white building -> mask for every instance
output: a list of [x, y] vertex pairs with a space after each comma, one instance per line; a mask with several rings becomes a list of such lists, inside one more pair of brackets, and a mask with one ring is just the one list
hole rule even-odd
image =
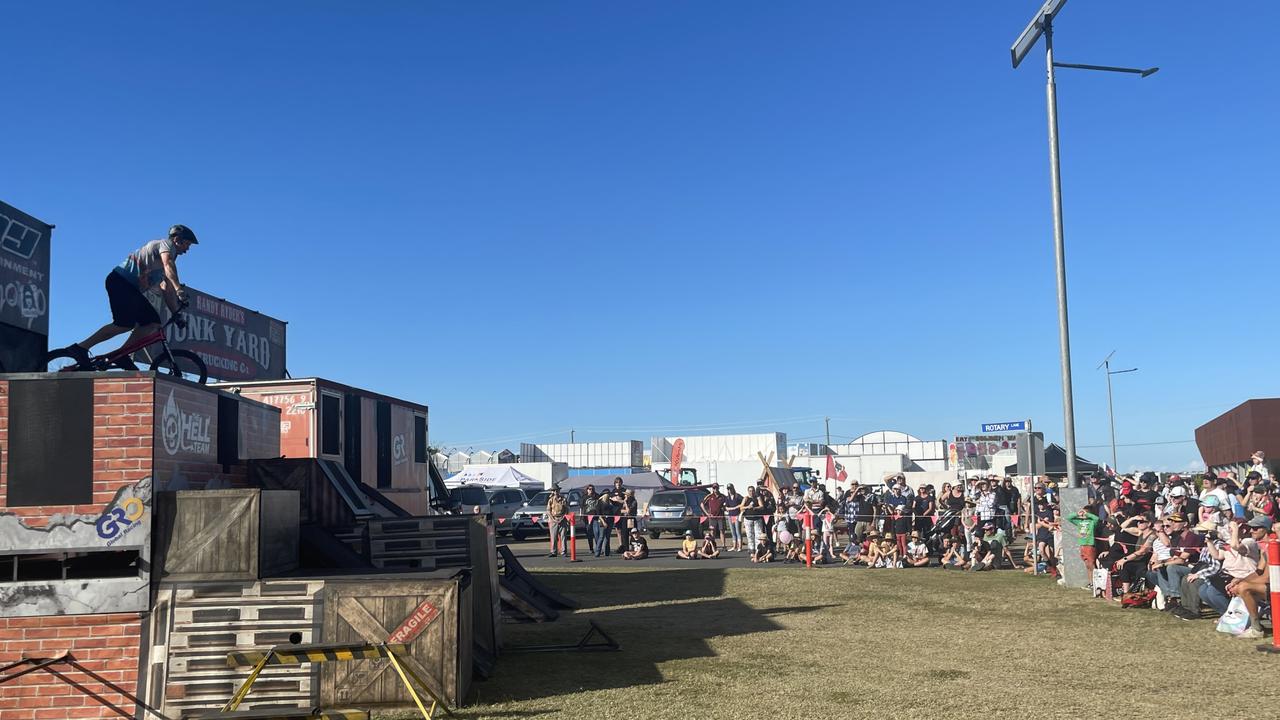
[[624, 441], [542, 444], [522, 443], [520, 447], [520, 458], [522, 462], [557, 462], [564, 463], [571, 469], [595, 469], [618, 472], [634, 469], [644, 469], [644, 453], [643, 442], [638, 440]]
[[467, 453], [459, 450], [453, 452], [448, 456], [447, 467], [447, 474], [454, 474], [461, 471], [470, 461], [471, 456]]
[[654, 437], [651, 442], [651, 464], [654, 471], [670, 470], [673, 449], [677, 441], [683, 440], [682, 468], [696, 470], [698, 482], [703, 484], [718, 483], [722, 485], [733, 484], [739, 491], [758, 480], [764, 468], [763, 459], [773, 466], [781, 465], [786, 458], [786, 434], [772, 433], [730, 435]]
[[[847, 475], [847, 481], [868, 484], [878, 484], [887, 474], [896, 473], [940, 472], [949, 470], [948, 459], [948, 444], [945, 440], [927, 441], [897, 431], [878, 431], [864, 435], [847, 444], [834, 444], [830, 447], [831, 453]], [[796, 458], [793, 465], [814, 468], [825, 476], [827, 467], [826, 446], [802, 444], [791, 448]]]

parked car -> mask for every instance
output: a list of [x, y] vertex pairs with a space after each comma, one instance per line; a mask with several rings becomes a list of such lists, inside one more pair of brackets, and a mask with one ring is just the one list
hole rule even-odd
[[650, 537], [657, 540], [663, 531], [683, 535], [686, 530], [691, 530], [699, 536], [702, 523], [699, 518], [701, 503], [708, 491], [699, 489], [674, 489], [655, 492], [648, 504], [649, 519], [645, 525]]
[[[532, 535], [549, 533], [546, 518], [546, 504], [551, 495], [551, 491], [542, 491], [533, 496], [511, 515], [510, 530], [513, 540], [520, 541]], [[569, 490], [565, 495], [569, 502], [569, 511], [575, 513], [576, 533], [584, 538], [587, 530], [586, 520], [578, 510], [581, 500], [581, 490]]]
[[495, 529], [498, 534], [511, 532], [509, 523], [512, 515], [527, 504], [527, 497], [524, 491], [518, 488], [492, 488], [481, 486], [459, 486], [449, 490], [451, 507], [462, 512], [471, 512], [475, 511], [492, 516]]

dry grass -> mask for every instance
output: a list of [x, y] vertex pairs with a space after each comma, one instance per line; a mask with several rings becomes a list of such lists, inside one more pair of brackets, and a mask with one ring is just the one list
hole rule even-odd
[[870, 571], [861, 569], [771, 567], [767, 569], [570, 569], [539, 573], [539, 577], [581, 602], [582, 609], [544, 626], [504, 626], [507, 646], [575, 641], [593, 618], [623, 645], [621, 653], [504, 654], [493, 679], [477, 683], [476, 703], [458, 712], [464, 718], [693, 718], [742, 720], [752, 718], [951, 718], [1226, 717], [1247, 698], [1251, 717], [1280, 717], [1280, 689], [1273, 683], [1280, 657], [1256, 652], [1253, 643], [1215, 633], [1209, 621], [1188, 623], [1151, 610], [1127, 610], [1016, 572], [965, 574], [931, 570]]

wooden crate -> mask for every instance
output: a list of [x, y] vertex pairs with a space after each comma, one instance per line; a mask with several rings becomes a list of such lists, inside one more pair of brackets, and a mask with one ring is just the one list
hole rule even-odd
[[[236, 650], [254, 650], [288, 642], [290, 633], [299, 632], [303, 644], [321, 641], [321, 593], [325, 581], [308, 579], [233, 583], [161, 584], [153, 617], [152, 704], [173, 717], [223, 706], [248, 674], [248, 669], [227, 667], [226, 654]], [[292, 707], [309, 708], [317, 703], [318, 685], [315, 667], [269, 666], [263, 670], [242, 708]]]
[[[466, 571], [440, 571], [417, 579], [393, 579], [394, 575], [327, 579], [324, 594], [323, 643], [383, 643], [426, 603], [436, 616], [408, 643], [410, 651], [405, 663], [421, 676], [431, 689], [453, 706], [465, 703], [472, 679], [470, 574]], [[323, 664], [320, 676], [320, 700], [323, 707], [403, 706], [412, 702], [394, 670], [385, 659]]]
[[298, 564], [298, 495], [292, 491], [265, 491], [254, 489], [230, 489], [168, 492], [157, 493], [154, 534], [153, 576], [164, 581], [249, 581], [295, 569]]

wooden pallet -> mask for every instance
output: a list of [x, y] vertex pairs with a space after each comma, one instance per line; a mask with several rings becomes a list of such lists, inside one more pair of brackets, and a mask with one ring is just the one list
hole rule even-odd
[[[245, 671], [228, 667], [226, 660], [228, 652], [289, 643], [291, 634], [297, 633], [303, 643], [318, 642], [322, 617], [320, 594], [324, 581], [276, 581], [161, 586], [155, 612], [156, 644], [153, 654], [153, 676], [162, 675], [163, 697], [158, 699], [167, 715], [178, 716], [220, 708], [245, 678]], [[254, 693], [245, 703], [245, 708], [315, 708], [318, 698], [318, 684], [315, 670], [283, 667], [265, 668], [254, 688]]]

